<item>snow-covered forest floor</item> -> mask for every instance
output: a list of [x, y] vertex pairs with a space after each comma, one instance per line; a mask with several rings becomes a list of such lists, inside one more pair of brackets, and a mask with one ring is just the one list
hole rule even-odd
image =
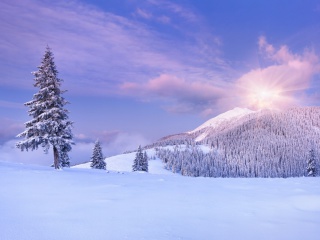
[[165, 239], [255, 239], [274, 239], [289, 240], [300, 239], [318, 239], [320, 235], [320, 182], [318, 177], [277, 179], [247, 178], [194, 178], [175, 175], [163, 169], [160, 160], [150, 160], [149, 165], [150, 173], [129, 172], [134, 153], [107, 159], [107, 167], [110, 171], [76, 168], [57, 170], [52, 168], [0, 162], [0, 239], [5, 240], [68, 240], [73, 239], [82, 240]]

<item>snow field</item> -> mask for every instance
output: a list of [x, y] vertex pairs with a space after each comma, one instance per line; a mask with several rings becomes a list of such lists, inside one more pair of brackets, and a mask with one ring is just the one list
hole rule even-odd
[[111, 171], [75, 168], [60, 170], [50, 168], [0, 162], [0, 231], [2, 240], [52, 240], [75, 239], [79, 240], [134, 239], [258, 239], [279, 239], [283, 240], [306, 239], [318, 239], [320, 232], [320, 178], [250, 179], [194, 178], [170, 175], [143, 173], [119, 173]]

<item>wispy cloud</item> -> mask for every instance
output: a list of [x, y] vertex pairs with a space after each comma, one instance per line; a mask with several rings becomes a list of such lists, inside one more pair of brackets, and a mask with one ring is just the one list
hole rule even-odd
[[[0, 4], [0, 31], [4, 33], [0, 39], [0, 70], [5, 73], [0, 83], [23, 88], [32, 86], [32, 77], [29, 73], [36, 69], [46, 45], [50, 45], [55, 53], [56, 61], [61, 77], [65, 79], [65, 88], [72, 89], [72, 93], [94, 95], [125, 95], [144, 100], [161, 100], [166, 110], [173, 112], [197, 112], [205, 115], [217, 113], [238, 105], [250, 107], [254, 105], [251, 94], [258, 89], [275, 88], [282, 93], [282, 105], [297, 104], [308, 99], [295, 101], [297, 94], [301, 94], [313, 85], [313, 77], [319, 73], [319, 58], [311, 49], [301, 53], [293, 53], [288, 46], [277, 47], [269, 43], [264, 37], [260, 37], [258, 43], [262, 56], [268, 64], [264, 67], [254, 69], [240, 76], [221, 55], [221, 40], [195, 11], [171, 1], [161, 1], [149, 0], [132, 6], [131, 14], [120, 16], [77, 1], [68, 2], [64, 1], [16, 0], [2, 0]], [[22, 66], [18, 71], [16, 66]]]
[[191, 10], [181, 5], [175, 3], [171, 1], [164, 0], [160, 1], [154, 0], [153, 0], [146, 1], [152, 5], [157, 6], [158, 10], [159, 8], [165, 10], [166, 10], [174, 14], [175, 15], [177, 15], [183, 19], [184, 21], [193, 22], [199, 23], [199, 17]]
[[153, 17], [152, 13], [145, 11], [147, 10], [142, 10], [142, 9], [138, 7], [135, 12], [135, 15], [141, 17], [145, 19], [152, 19]]
[[7, 108], [11, 108], [24, 109], [24, 108], [23, 104], [9, 101], [0, 100], [0, 107]]
[[[26, 77], [32, 79], [29, 73], [36, 68], [47, 44], [52, 48], [56, 58], [56, 62], [62, 78], [66, 79], [65, 86], [75, 92], [83, 94], [117, 94], [117, 86], [121, 83], [130, 80], [141, 83], [155, 77], [160, 73], [165, 73], [193, 78], [206, 75], [217, 78], [221, 78], [221, 68], [225, 68], [226, 64], [218, 55], [218, 46], [212, 40], [216, 37], [204, 32], [194, 34], [190, 28], [168, 35], [164, 35], [150, 25], [146, 25], [138, 20], [129, 16], [119, 16], [76, 1], [69, 2], [61, 1], [54, 2], [33, 0], [19, 0], [13, 1], [5, 0], [0, 2], [0, 31], [5, 33], [0, 40], [1, 62], [7, 62], [6, 70], [11, 72], [11, 77], [1, 80], [0, 84], [8, 84], [22, 87], [29, 86], [32, 81], [25, 81]], [[161, 6], [166, 13], [171, 14], [176, 13], [175, 18], [180, 17], [192, 21], [196, 21], [196, 17], [192, 13], [175, 4], [164, 1]], [[140, 16], [146, 19], [153, 17], [153, 13], [148, 12], [141, 7], [137, 11]], [[24, 65], [25, 74], [22, 80], [21, 75], [17, 76], [15, 69], [16, 65]], [[171, 17], [163, 12], [158, 18], [161, 22], [171, 23]], [[151, 5], [160, 4], [159, 2], [151, 1]], [[188, 40], [181, 36], [188, 33]]]

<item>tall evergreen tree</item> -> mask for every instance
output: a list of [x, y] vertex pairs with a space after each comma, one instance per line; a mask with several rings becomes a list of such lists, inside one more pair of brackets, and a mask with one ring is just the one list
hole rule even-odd
[[25, 123], [25, 130], [17, 136], [25, 138], [15, 145], [22, 150], [34, 150], [40, 145], [44, 150], [46, 154], [51, 146], [52, 146], [54, 157], [54, 167], [57, 169], [61, 167], [69, 167], [70, 165], [68, 153], [72, 149], [71, 145], [74, 144], [72, 140], [73, 136], [71, 131], [73, 122], [69, 121], [68, 116], [68, 111], [64, 107], [68, 102], [61, 96], [65, 91], [60, 90], [61, 83], [63, 80], [57, 77], [58, 74], [51, 49], [47, 46], [44, 56], [38, 70], [32, 73], [35, 76], [34, 81], [35, 81], [34, 86], [40, 89], [34, 96], [32, 100], [26, 103], [25, 106], [29, 107], [29, 114], [33, 119]]
[[312, 147], [309, 152], [309, 154], [307, 164], [307, 176], [311, 176], [315, 177], [317, 173], [316, 164], [316, 160], [315, 151], [313, 147]]
[[106, 164], [104, 160], [104, 156], [103, 155], [101, 146], [99, 141], [97, 140], [95, 143], [93, 150], [93, 153], [91, 159], [91, 168], [99, 169], [103, 169], [106, 170]]

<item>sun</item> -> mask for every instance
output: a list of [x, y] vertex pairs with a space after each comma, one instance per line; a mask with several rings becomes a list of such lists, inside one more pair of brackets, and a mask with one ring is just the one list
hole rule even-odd
[[253, 70], [239, 78], [236, 82], [236, 89], [238, 98], [234, 98], [238, 101], [236, 104], [245, 106], [250, 109], [255, 110], [270, 109], [279, 110], [293, 106], [301, 105], [302, 99], [303, 98], [299, 93], [305, 89], [305, 85], [301, 85], [300, 83], [294, 84], [287, 75], [288, 74], [282, 72], [282, 67], [278, 66], [272, 66], [264, 69], [260, 69], [260, 68]]
[[276, 107], [277, 103], [279, 100], [281, 96], [280, 95], [280, 91], [276, 89], [267, 88], [263, 87], [257, 87], [253, 89], [252, 88], [249, 94], [249, 100], [251, 104], [252, 105], [259, 109], [272, 108]]

